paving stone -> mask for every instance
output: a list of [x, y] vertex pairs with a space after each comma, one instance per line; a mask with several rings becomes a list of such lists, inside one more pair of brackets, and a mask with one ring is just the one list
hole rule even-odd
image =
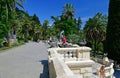
[[48, 72], [47, 57], [48, 57], [47, 54], [47, 48], [45, 44], [41, 42], [42, 43], [30, 42], [28, 43], [26, 43], [26, 44], [19, 47], [16, 47], [8, 50], [4, 52], [0, 53], [0, 78], [48, 78]]

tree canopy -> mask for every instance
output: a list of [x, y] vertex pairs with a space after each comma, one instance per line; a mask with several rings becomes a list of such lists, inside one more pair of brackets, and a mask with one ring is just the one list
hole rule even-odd
[[99, 47], [99, 45], [98, 47], [99, 43], [105, 40], [106, 34], [107, 19], [106, 15], [101, 15], [103, 14], [98, 12], [94, 17], [89, 19], [86, 23], [84, 29], [84, 31], [87, 41], [91, 42], [93, 45], [93, 49], [96, 55], [97, 50], [98, 52]]
[[78, 19], [74, 18], [75, 10], [75, 9], [72, 4], [68, 4], [70, 3], [66, 4], [65, 4], [63, 8], [62, 14], [58, 17], [59, 16], [54, 16], [50, 17], [54, 20], [53, 26], [54, 24], [54, 26], [57, 31], [55, 32], [59, 33], [64, 30], [65, 34], [65, 36], [69, 37], [69, 35], [76, 34], [78, 34], [79, 31], [82, 23], [81, 20], [81, 19], [79, 16]]
[[108, 57], [119, 62], [120, 64], [120, 0], [110, 0], [109, 6], [109, 10], [108, 14], [109, 12], [108, 21], [107, 29], [106, 40], [106, 49], [105, 49], [108, 54]]

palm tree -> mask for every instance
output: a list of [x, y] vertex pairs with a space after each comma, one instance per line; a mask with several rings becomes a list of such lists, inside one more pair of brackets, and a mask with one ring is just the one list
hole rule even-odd
[[105, 37], [106, 32], [106, 28], [107, 24], [106, 16], [104, 16], [100, 13], [97, 13], [94, 17], [89, 19], [86, 23], [85, 28], [84, 26], [84, 30], [86, 37], [87, 40], [92, 42], [93, 43], [94, 55], [94, 57], [96, 53], [98, 49], [97, 45], [98, 47], [99, 42], [104, 41], [106, 36]]
[[6, 22], [8, 22], [9, 18], [9, 16], [10, 12], [14, 12], [16, 8], [16, 5], [18, 5], [23, 8], [24, 8], [22, 5], [22, 3], [26, 0], [1, 0], [0, 3], [0, 8], [1, 12], [5, 11], [6, 17]]
[[[8, 28], [8, 35], [9, 37], [13, 36], [13, 34], [11, 34], [15, 32], [15, 26], [17, 25], [15, 21], [14, 22], [15, 18], [15, 14], [16, 4], [22, 7], [23, 8], [22, 4], [23, 0], [1, 0], [0, 3], [0, 12], [1, 10], [0, 19], [1, 17], [0, 21], [3, 21], [4, 22], [6, 26], [10, 26]], [[4, 17], [3, 18], [3, 16], [4, 16]], [[10, 36], [10, 35], [11, 35], [12, 36]], [[8, 42], [9, 42], [9, 41], [8, 40]]]
[[65, 6], [63, 8], [62, 18], [65, 19], [72, 19], [75, 13], [75, 10], [72, 4], [65, 4]]
[[[16, 12], [17, 14], [15, 18], [17, 19], [15, 20], [19, 22], [17, 23], [18, 25], [16, 27], [16, 35], [18, 39], [23, 39], [23, 36], [25, 32], [24, 32], [24, 26], [28, 24], [29, 26], [29, 29], [32, 29], [30, 25], [29, 25], [30, 21], [27, 19], [31, 19], [29, 18], [28, 17], [27, 13], [23, 12], [25, 11], [19, 10], [17, 7]], [[26, 29], [25, 30], [28, 30], [28, 28]], [[14, 22], [15, 22], [15, 21], [14, 20]]]

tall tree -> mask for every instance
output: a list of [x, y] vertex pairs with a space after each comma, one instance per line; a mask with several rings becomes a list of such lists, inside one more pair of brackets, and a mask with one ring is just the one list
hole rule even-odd
[[76, 22], [77, 30], [79, 31], [81, 28], [82, 21], [80, 17], [78, 17], [78, 20]]
[[[17, 5], [18, 5], [23, 8], [23, 7], [22, 3], [26, 0], [1, 0], [0, 3], [1, 8], [0, 6], [1, 13], [5, 11], [5, 13], [6, 19], [5, 19], [7, 23], [10, 18], [11, 20], [10, 16], [11, 18], [11, 14], [15, 12], [16, 6]], [[0, 17], [2, 17], [2, 13], [1, 16]]]
[[30, 15], [22, 10], [16, 9], [17, 13], [16, 20], [17, 20], [19, 21], [18, 25], [17, 29], [18, 27], [17, 33], [17, 37], [20, 39], [24, 39], [26, 42], [29, 38], [31, 40], [35, 40], [35, 41], [39, 39], [40, 37], [41, 31], [41, 27], [40, 22], [37, 16], [36, 15], [35, 13], [33, 16], [28, 16]]
[[48, 20], [44, 20], [43, 25], [42, 36], [43, 34], [43, 40], [45, 40], [47, 35], [47, 30], [49, 22]]
[[104, 40], [105, 40], [106, 29], [107, 23], [107, 19], [105, 15], [102, 15], [102, 13], [97, 13], [94, 17], [89, 19], [86, 23], [85, 28], [84, 26], [84, 30], [86, 37], [87, 40], [92, 42], [93, 46], [93, 49], [95, 54], [94, 53], [94, 57], [95, 55], [97, 51], [98, 47], [97, 47], [99, 43], [100, 42]]
[[[64, 34], [67, 38], [68, 40], [72, 37], [77, 35], [78, 36], [80, 28], [81, 28], [81, 22], [82, 24], [80, 17], [79, 17], [77, 21], [74, 17], [75, 11], [75, 7], [74, 9], [73, 5], [68, 3], [69, 4], [65, 4], [63, 8], [62, 14], [59, 16], [58, 17], [52, 16], [51, 17], [54, 21], [53, 26], [55, 27], [53, 27], [55, 30], [57, 37], [59, 37], [59, 33], [64, 30]], [[75, 35], [72, 35], [73, 34]]]
[[[17, 22], [13, 22], [15, 19], [15, 14], [16, 16], [15, 12], [16, 4], [17, 4], [22, 7], [24, 7], [22, 5], [22, 1], [24, 0], [1, 0], [0, 3], [0, 20], [2, 24], [5, 24], [0, 26], [5, 26], [1, 28], [3, 28], [3, 30], [5, 30], [7, 29], [6, 33], [9, 35], [10, 38], [10, 35], [14, 34], [14, 29], [17, 24], [15, 23]], [[6, 36], [5, 34], [4, 38]], [[4, 29], [4, 28], [5, 28], [6, 29]], [[8, 37], [7, 36], [7, 38], [8, 38]]]
[[108, 53], [108, 57], [118, 62], [119, 64], [120, 62], [120, 0], [110, 0], [109, 7], [109, 13], [108, 11], [109, 14], [108, 19], [107, 32], [106, 37], [107, 35], [106, 40], [106, 52]]
[[34, 21], [34, 25], [35, 24], [41, 25], [39, 19], [35, 13], [32, 18], [32, 20]]
[[39, 38], [40, 34], [40, 32], [41, 26], [40, 28], [41, 24], [40, 21], [37, 15], [35, 14], [32, 16], [31, 17], [32, 21], [31, 19], [31, 24], [29, 32], [31, 38], [35, 41], [39, 39], [40, 37]]
[[7, 37], [8, 32], [7, 34], [8, 29], [7, 26], [4, 26], [6, 25], [0, 22], [0, 48], [2, 46], [1, 42], [3, 42], [5, 37], [6, 35]]
[[63, 11], [62, 18], [65, 19], [72, 19], [75, 13], [75, 10], [72, 4], [65, 4], [64, 8], [63, 6]]
[[[28, 31], [28, 29], [32, 29], [32, 27], [30, 25], [31, 22], [30, 21], [31, 19], [28, 14], [23, 11], [24, 10], [18, 10], [20, 9], [16, 8], [16, 15], [17, 13], [16, 17], [15, 17], [18, 22], [17, 24], [19, 24], [15, 27], [17, 28], [16, 33], [17, 38], [20, 39], [24, 39], [25, 32], [26, 34], [27, 32], [25, 31]], [[26, 27], [25, 28], [25, 26], [26, 26]], [[28, 28], [28, 27], [29, 27], [30, 28]]]

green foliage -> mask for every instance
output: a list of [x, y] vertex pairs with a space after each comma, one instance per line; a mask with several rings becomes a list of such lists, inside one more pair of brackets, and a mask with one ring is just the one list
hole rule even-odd
[[5, 25], [5, 24], [0, 23], [0, 38], [5, 38], [3, 37], [7, 36], [7, 32], [8, 30], [6, 26]]
[[86, 37], [89, 41], [89, 39], [92, 40], [102, 41], [105, 40], [105, 36], [107, 23], [107, 19], [106, 16], [101, 14], [102, 13], [97, 13], [94, 17], [89, 19], [86, 24], [84, 28], [84, 31], [86, 35]]
[[[23, 4], [24, 0], [3, 0], [1, 1], [0, 2], [0, 27], [1, 27], [0, 30], [0, 41], [3, 41], [3, 38], [6, 38], [6, 36], [9, 38], [13, 38], [13, 34], [14, 36], [15, 34], [18, 39], [18, 41], [22, 39], [24, 39], [26, 42], [28, 39], [29, 38], [33, 39], [36, 38], [38, 39], [41, 33], [40, 31], [41, 29], [40, 25], [41, 25], [39, 20], [37, 16], [34, 13], [34, 16], [28, 16], [30, 15], [25, 12], [16, 8], [16, 5], [21, 6], [19, 7], [25, 8], [22, 6], [22, 2]], [[4, 6], [3, 4], [4, 2]]]
[[[6, 38], [13, 38], [13, 34], [14, 36], [16, 32], [19, 27], [18, 26], [18, 20], [16, 19], [16, 15], [17, 15], [15, 11], [16, 9], [16, 5], [17, 5], [23, 8], [22, 4], [23, 0], [1, 0], [0, 3], [0, 24], [2, 22], [3, 25], [1, 26], [2, 28], [1, 27], [2, 31], [1, 32], [5, 39]], [[3, 31], [5, 32], [2, 32]]]
[[120, 0], [110, 0], [109, 9], [108, 25], [107, 27], [106, 42], [106, 46], [104, 47], [106, 47], [105, 51], [108, 53], [108, 57], [116, 61], [118, 61], [119, 64], [120, 62]]
[[67, 39], [68, 43], [71, 39], [72, 41], [72, 43], [75, 44], [79, 44], [79, 38], [80, 40], [79, 35], [73, 34], [69, 35], [68, 35]]
[[59, 32], [63, 30], [65, 31], [65, 35], [67, 36], [76, 32], [76, 26], [75, 28], [76, 25], [74, 20], [73, 19], [70, 19], [66, 20], [61, 20], [53, 22], [55, 23], [55, 28], [58, 29]]
[[47, 38], [56, 36], [57, 34], [55, 30], [57, 30], [55, 28], [51, 26], [52, 27], [48, 27], [48, 37]]
[[[56, 17], [52, 16], [51, 17], [54, 21], [53, 25], [54, 25], [55, 32], [58, 33], [59, 33], [64, 30], [65, 33], [63, 34], [67, 37], [70, 35], [74, 34], [78, 34], [81, 26], [81, 22], [82, 24], [80, 17], [79, 17], [77, 21], [74, 17], [75, 11], [75, 10], [72, 4], [65, 4], [64, 8], [63, 6], [63, 11], [61, 16], [60, 17]], [[59, 34], [55, 34], [58, 36], [59, 36]]]
[[34, 21], [34, 25], [35, 24], [41, 25], [39, 19], [36, 15], [35, 13], [32, 18], [32, 20]]
[[40, 22], [36, 14], [32, 15], [34, 16], [29, 16], [29, 14], [21, 10], [20, 11], [17, 7], [16, 12], [17, 10], [17, 14], [16, 18], [19, 22], [17, 28], [17, 38], [20, 39], [24, 39], [25, 41], [29, 40], [33, 40], [35, 41], [41, 38], [40, 37], [42, 31], [40, 30], [42, 30]]
[[94, 17], [89, 19], [86, 23], [84, 29], [84, 31], [87, 41], [91, 42], [93, 46], [92, 48], [94, 49], [95, 55], [97, 51], [98, 53], [99, 48], [98, 45], [101, 44], [99, 43], [105, 40], [106, 34], [107, 19], [106, 15], [102, 15], [102, 13], [97, 13]]
[[6, 42], [5, 36], [6, 38], [9, 30], [9, 26], [0, 22], [0, 47], [8, 45], [7, 44], [7, 40]]
[[0, 43], [4, 40], [3, 37], [4, 39], [7, 35], [9, 30], [9, 26], [0, 22], [0, 40], [1, 38]]
[[78, 19], [76, 23], [77, 28], [78, 32], [81, 28], [82, 21], [80, 17], [78, 17]]
[[75, 9], [74, 9], [73, 5], [68, 3], [69, 4], [65, 4], [65, 6], [63, 8], [62, 19], [68, 20], [66, 19], [72, 19], [75, 13]]
[[42, 32], [43, 40], [47, 39], [48, 30], [47, 32], [49, 21], [48, 20], [44, 20], [43, 27], [42, 28]]
[[68, 19], [70, 20], [61, 20], [60, 26], [59, 27], [60, 31], [64, 30], [65, 32], [66, 37], [67, 36], [71, 34], [74, 34], [76, 31], [75, 27], [76, 29], [75, 24], [75, 23], [73, 19]]

